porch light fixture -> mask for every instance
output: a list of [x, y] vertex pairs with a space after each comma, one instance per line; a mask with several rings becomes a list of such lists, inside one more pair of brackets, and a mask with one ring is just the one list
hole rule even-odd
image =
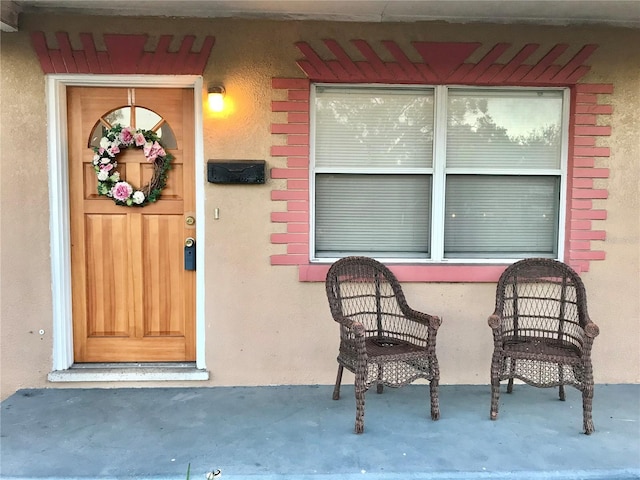
[[224, 108], [224, 104], [225, 88], [220, 85], [210, 85], [208, 88], [208, 101], [209, 107], [212, 112], [222, 112]]

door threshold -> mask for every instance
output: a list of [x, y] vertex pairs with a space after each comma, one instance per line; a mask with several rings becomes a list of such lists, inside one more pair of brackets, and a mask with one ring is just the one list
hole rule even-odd
[[202, 369], [197, 369], [195, 362], [131, 363], [93, 363], [73, 364], [69, 369], [49, 372], [48, 377], [49, 382], [121, 382], [132, 381], [136, 382], [145, 381], [204, 381], [209, 379], [209, 371]]

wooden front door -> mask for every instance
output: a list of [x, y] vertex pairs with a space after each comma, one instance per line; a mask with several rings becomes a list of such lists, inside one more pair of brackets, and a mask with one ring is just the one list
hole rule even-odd
[[[194, 99], [192, 89], [69, 87], [67, 91], [69, 162], [69, 179], [74, 349], [74, 362], [166, 362], [195, 360], [195, 271], [185, 270], [184, 247], [186, 238], [195, 238], [194, 121]], [[104, 131], [117, 123], [139, 129], [156, 131], [164, 148], [174, 156], [165, 186], [158, 201], [142, 207], [119, 206], [110, 198], [98, 195], [91, 145], [98, 145]], [[153, 172], [152, 165], [147, 162], [142, 149], [129, 147], [117, 155], [117, 170], [123, 180], [138, 188], [148, 184]]]

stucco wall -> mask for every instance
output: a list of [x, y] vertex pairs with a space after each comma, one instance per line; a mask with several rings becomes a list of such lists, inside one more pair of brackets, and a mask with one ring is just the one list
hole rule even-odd
[[[46, 377], [52, 366], [52, 325], [45, 94], [45, 79], [28, 37], [31, 30], [68, 31], [73, 41], [80, 32], [91, 31], [98, 40], [102, 33], [138, 33], [207, 36], [216, 38], [203, 81], [224, 84], [233, 112], [219, 119], [204, 111], [204, 159], [266, 159], [269, 168], [284, 166], [285, 159], [270, 157], [272, 78], [304, 76], [294, 62], [302, 56], [294, 43], [302, 40], [316, 45], [328, 37], [346, 44], [354, 38], [376, 43], [386, 39], [407, 44], [411, 41], [469, 41], [493, 44], [497, 42], [583, 45], [597, 43], [600, 48], [585, 62], [593, 68], [582, 82], [613, 84], [611, 125], [612, 135], [597, 141], [611, 148], [611, 157], [601, 167], [610, 169], [609, 179], [596, 180], [596, 187], [609, 190], [609, 198], [595, 201], [594, 207], [608, 210], [607, 220], [597, 221], [608, 237], [595, 247], [606, 252], [606, 260], [593, 262], [582, 275], [588, 290], [591, 318], [601, 327], [592, 352], [597, 383], [640, 383], [640, 220], [638, 198], [640, 171], [640, 149], [637, 134], [640, 127], [640, 50], [640, 31], [624, 29], [477, 25], [452, 25], [441, 23], [371, 24], [184, 19], [144, 19], [26, 16], [18, 33], [1, 33], [1, 212], [1, 398], [22, 387], [56, 387], [69, 385], [48, 383]], [[338, 328], [330, 317], [322, 283], [299, 282], [296, 266], [270, 266], [270, 255], [283, 253], [283, 246], [270, 243], [270, 234], [282, 232], [282, 226], [271, 222], [270, 190], [283, 188], [284, 180], [269, 180], [266, 185], [244, 186], [205, 185], [206, 249], [206, 364], [211, 373], [210, 381], [190, 385], [331, 384], [335, 378]], [[494, 283], [407, 283], [404, 292], [413, 307], [445, 318], [437, 340], [442, 384], [488, 383], [492, 340], [486, 318], [493, 308]], [[213, 209], [220, 210], [220, 220], [214, 220]]]

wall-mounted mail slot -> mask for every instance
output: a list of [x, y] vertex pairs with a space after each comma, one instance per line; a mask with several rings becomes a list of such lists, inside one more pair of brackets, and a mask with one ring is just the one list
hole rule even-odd
[[207, 163], [207, 175], [208, 181], [212, 183], [229, 184], [265, 184], [265, 160], [230, 160], [226, 161], [216, 160], [209, 160]]

